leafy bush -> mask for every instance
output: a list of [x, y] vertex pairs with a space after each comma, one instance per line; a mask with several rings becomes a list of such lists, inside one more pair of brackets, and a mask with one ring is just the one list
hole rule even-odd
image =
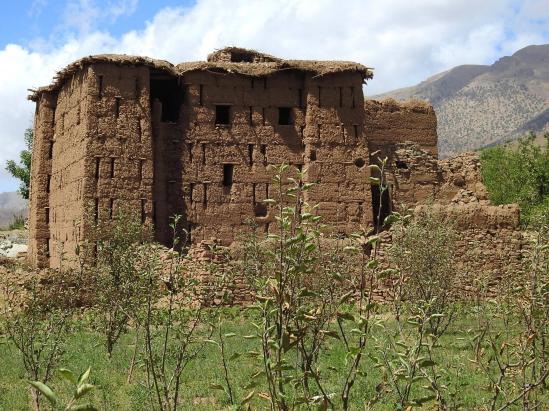
[[531, 134], [519, 140], [518, 149], [507, 145], [498, 146], [486, 149], [481, 152], [482, 172], [484, 182], [488, 190], [491, 201], [495, 204], [501, 204], [518, 203], [522, 210], [523, 223], [527, 225], [531, 223], [536, 215], [542, 215], [549, 219], [549, 132], [544, 137], [548, 143], [543, 147], [539, 147], [534, 143], [535, 135]]

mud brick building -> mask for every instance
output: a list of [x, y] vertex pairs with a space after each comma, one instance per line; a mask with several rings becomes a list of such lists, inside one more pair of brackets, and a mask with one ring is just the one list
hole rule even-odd
[[[308, 201], [319, 205], [318, 211], [337, 233], [347, 234], [373, 221], [379, 196], [368, 183], [370, 153], [378, 150], [391, 158], [391, 168], [406, 167], [393, 161], [398, 143], [409, 140], [436, 157], [436, 118], [432, 107], [422, 104], [402, 104], [364, 101], [363, 84], [373, 76], [369, 68], [353, 62], [284, 60], [258, 52], [237, 48], [227, 48], [211, 53], [206, 61], [174, 64], [142, 57], [119, 55], [99, 55], [82, 58], [59, 72], [51, 85], [33, 91], [29, 98], [36, 102], [35, 135], [31, 177], [29, 259], [34, 266], [58, 267], [61, 254], [69, 260], [75, 256], [76, 245], [90, 233], [90, 218], [109, 218], [121, 206], [136, 210], [144, 223], [154, 223], [156, 239], [166, 245], [170, 243], [169, 217], [175, 214], [181, 215], [194, 243], [213, 237], [229, 244], [243, 228], [247, 219], [254, 218], [262, 231], [269, 232], [273, 217], [262, 201], [272, 194], [270, 164], [288, 163], [306, 171], [305, 180], [316, 183], [308, 195]], [[414, 191], [403, 190], [399, 199], [415, 202]], [[383, 206], [389, 208], [391, 199], [386, 198]]]

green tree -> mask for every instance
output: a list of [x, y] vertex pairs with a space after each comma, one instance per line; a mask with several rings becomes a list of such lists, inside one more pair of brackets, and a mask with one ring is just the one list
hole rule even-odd
[[549, 132], [544, 135], [548, 143], [543, 148], [535, 144], [535, 135], [531, 133], [519, 140], [518, 148], [505, 145], [489, 148], [481, 152], [482, 171], [484, 182], [489, 192], [491, 201], [495, 204], [501, 204], [518, 203], [522, 210], [523, 223], [528, 224], [535, 220], [535, 216], [544, 216], [549, 219]]
[[33, 129], [29, 128], [25, 130], [24, 138], [26, 149], [20, 152], [20, 164], [18, 164], [13, 160], [7, 160], [6, 170], [14, 177], [21, 180], [19, 192], [25, 200], [29, 198], [30, 174], [33, 138]]

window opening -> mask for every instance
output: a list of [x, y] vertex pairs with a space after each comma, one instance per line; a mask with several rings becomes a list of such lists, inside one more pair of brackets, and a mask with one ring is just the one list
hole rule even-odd
[[224, 164], [223, 167], [223, 186], [226, 187], [231, 187], [233, 183], [234, 165], [232, 164]]
[[281, 125], [290, 125], [293, 123], [292, 120], [292, 109], [289, 107], [279, 107], [278, 110], [278, 115], [279, 113], [278, 120], [278, 124]]
[[229, 125], [230, 123], [230, 106], [228, 105], [216, 105], [216, 113], [215, 124], [218, 125]]

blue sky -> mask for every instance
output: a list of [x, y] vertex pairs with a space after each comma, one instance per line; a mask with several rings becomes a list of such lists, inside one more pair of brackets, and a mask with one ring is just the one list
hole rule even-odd
[[34, 105], [26, 100], [27, 90], [50, 83], [56, 71], [84, 55], [104, 53], [120, 53], [146, 55], [175, 62], [204, 59], [211, 50], [229, 45], [253, 48], [282, 57], [357, 61], [374, 68], [375, 77], [364, 89], [370, 95], [415, 84], [427, 77], [460, 64], [489, 64], [528, 45], [549, 43], [549, 3], [544, 0], [224, 0], [24, 0], [2, 2], [0, 37], [0, 125], [0, 192], [15, 190], [19, 184], [4, 171], [6, 159], [16, 159], [23, 146], [23, 131], [32, 124]]

